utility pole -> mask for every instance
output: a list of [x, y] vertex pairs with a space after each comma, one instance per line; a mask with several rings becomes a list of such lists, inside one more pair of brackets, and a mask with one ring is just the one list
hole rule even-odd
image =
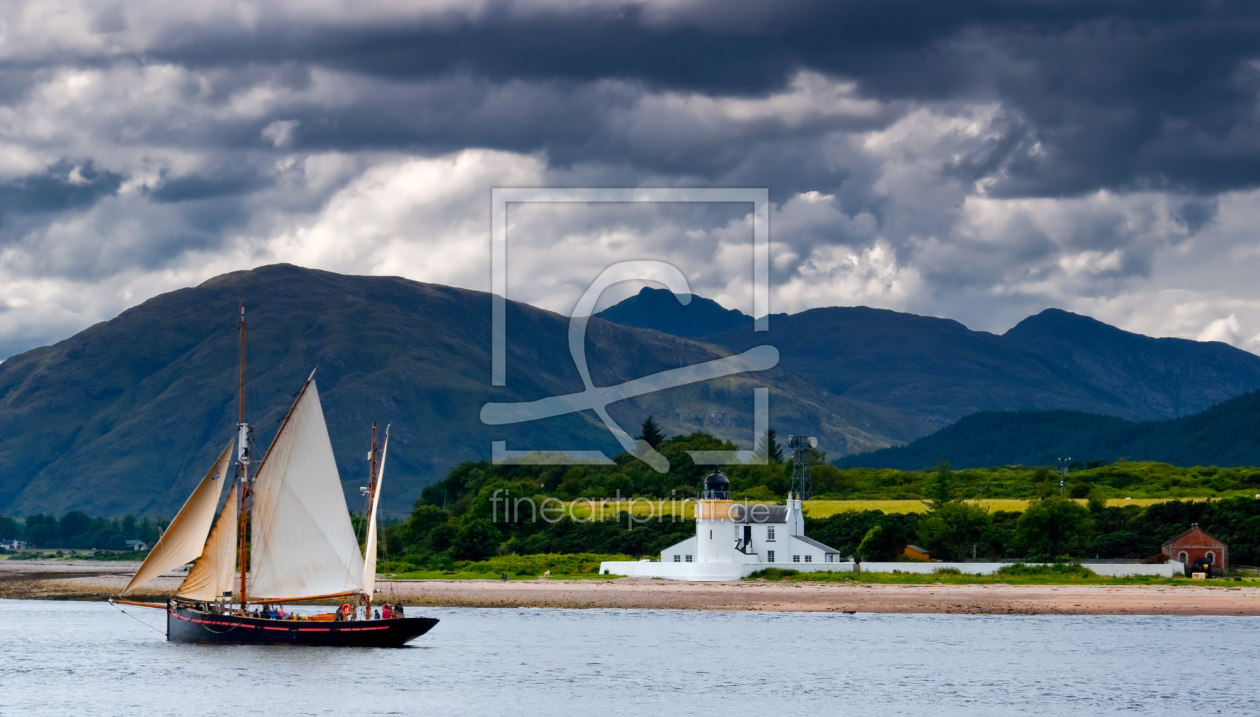
[[1063, 497], [1065, 492], [1065, 483], [1068, 472], [1068, 467], [1071, 460], [1071, 456], [1066, 458], [1058, 458], [1059, 470], [1061, 478], [1060, 481], [1060, 485], [1061, 497]]

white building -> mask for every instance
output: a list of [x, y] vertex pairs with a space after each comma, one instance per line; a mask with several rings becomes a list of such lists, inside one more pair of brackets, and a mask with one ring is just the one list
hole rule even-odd
[[[636, 577], [656, 577], [690, 581], [717, 581], [736, 580], [769, 567], [793, 569], [803, 572], [854, 571], [854, 563], [844, 559], [832, 548], [805, 536], [802, 501], [790, 495], [785, 506], [738, 503], [729, 500], [729, 479], [716, 469], [706, 480], [701, 499], [696, 503], [696, 535], [663, 550], [659, 562], [644, 560], [638, 562], [610, 561], [601, 563], [600, 573]], [[991, 574], [1011, 563], [890, 562], [886, 563], [862, 563], [862, 570], [869, 572], [929, 573], [944, 568], [955, 568], [966, 574]], [[1168, 564], [1082, 564], [1098, 574], [1106, 576], [1157, 575], [1167, 577], [1183, 573], [1183, 564], [1171, 560]]]
[[603, 562], [600, 573], [647, 577], [659, 577], [698, 581], [735, 580], [768, 567], [777, 567], [811, 571], [852, 570], [852, 563], [844, 560], [836, 550], [804, 535], [804, 519], [801, 499], [790, 495], [785, 506], [738, 503], [729, 500], [729, 478], [716, 470], [706, 478], [701, 499], [696, 503], [696, 535], [663, 550], [659, 562]]

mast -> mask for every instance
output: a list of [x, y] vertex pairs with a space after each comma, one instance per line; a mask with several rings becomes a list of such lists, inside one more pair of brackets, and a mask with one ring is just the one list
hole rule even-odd
[[377, 467], [376, 463], [377, 447], [376, 437], [377, 427], [375, 420], [372, 424], [371, 450], [369, 455], [370, 469], [368, 499], [369, 507], [375, 492], [377, 476]]
[[[371, 445], [369, 454], [370, 472], [366, 496], [366, 502], [364, 517], [368, 522], [367, 526], [368, 535], [365, 535], [365, 542], [372, 539], [371, 531], [372, 511], [377, 484], [377, 444], [376, 440], [377, 424], [374, 420], [372, 424]], [[370, 616], [373, 595], [365, 591], [364, 598], [369, 616]], [[369, 549], [365, 543], [365, 550]]]
[[[389, 425], [386, 426], [384, 444], [381, 450], [379, 463], [375, 463], [375, 467], [366, 515], [367, 521], [367, 533], [364, 548], [363, 594], [369, 611], [375, 590], [375, 576], [378, 553], [378, 533], [377, 514], [379, 503], [379, 494], [388, 450], [389, 432]], [[372, 457], [375, 458], [375, 440]]]
[[240, 607], [243, 612], [247, 602], [247, 589], [246, 582], [247, 564], [246, 560], [247, 500], [249, 493], [248, 473], [249, 459], [248, 439], [249, 427], [245, 422], [244, 414], [245, 392], [245, 349], [246, 333], [245, 310], [241, 302], [240, 309], [239, 335], [240, 337], [239, 404], [237, 472], [240, 482], [238, 528], [239, 532], [238, 539], [240, 574]]

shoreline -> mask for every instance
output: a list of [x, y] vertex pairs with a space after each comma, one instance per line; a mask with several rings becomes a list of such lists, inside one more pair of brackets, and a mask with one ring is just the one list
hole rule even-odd
[[[1177, 585], [1038, 585], [852, 584], [745, 581], [714, 583], [694, 583], [645, 578], [621, 578], [613, 580], [431, 580], [409, 581], [378, 580], [381, 601], [402, 601], [409, 607], [620, 609], [936, 614], [1260, 616], [1260, 588]], [[43, 562], [31, 561], [16, 565], [0, 562], [0, 599], [26, 599], [102, 601], [121, 590], [139, 564], [131, 563]], [[176, 589], [183, 576], [167, 574], [144, 592], [128, 596], [140, 600], [162, 600]]]

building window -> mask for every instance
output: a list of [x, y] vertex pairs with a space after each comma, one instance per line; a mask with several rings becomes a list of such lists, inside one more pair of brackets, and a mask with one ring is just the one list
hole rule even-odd
[[775, 551], [771, 550], [767, 552], [767, 561], [771, 563], [775, 562]]
[[1188, 562], [1188, 556], [1187, 552], [1183, 551], [1178, 554], [1178, 561], [1184, 564]]
[[710, 540], [712, 540], [713, 536], [713, 532], [714, 531], [710, 530]]
[[677, 562], [681, 562], [681, 556], [676, 554], [673, 557], [673, 561], [677, 563]]
[[806, 555], [805, 558], [805, 562], [810, 563], [808, 562], [812, 562], [812, 555]]
[[691, 555], [686, 555], [686, 562], [689, 563], [693, 562], [693, 556]]
[[793, 558], [793, 562], [795, 563], [799, 563], [800, 561], [800, 555], [794, 555]]
[[771, 541], [775, 540], [775, 531], [774, 527], [767, 527], [767, 540]]
[[1208, 551], [1205, 556], [1207, 560], [1210, 564], [1215, 564], [1215, 556], [1213, 551]]

